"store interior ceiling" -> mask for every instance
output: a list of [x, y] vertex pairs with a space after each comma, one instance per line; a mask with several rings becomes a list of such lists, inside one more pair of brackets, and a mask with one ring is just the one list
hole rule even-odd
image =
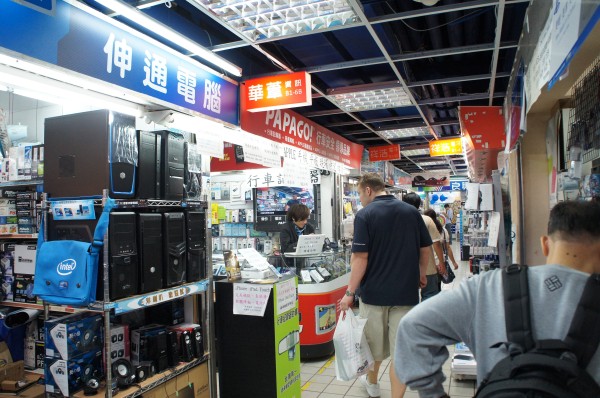
[[[425, 172], [447, 173], [451, 176], [467, 176], [466, 156], [429, 157], [428, 141], [461, 136], [458, 115], [458, 106], [503, 106], [529, 0], [175, 0], [115, 0], [125, 3], [241, 68], [243, 76], [237, 77], [213, 65], [214, 69], [238, 81], [261, 76], [294, 71], [308, 71], [312, 81], [312, 106], [294, 107], [294, 111], [349, 140], [369, 147], [390, 144], [401, 144], [402, 159], [391, 162], [398, 168], [413, 175]], [[112, 0], [79, 0], [91, 7], [184, 53], [190, 53], [106, 7]], [[189, 55], [204, 63], [204, 59]]]

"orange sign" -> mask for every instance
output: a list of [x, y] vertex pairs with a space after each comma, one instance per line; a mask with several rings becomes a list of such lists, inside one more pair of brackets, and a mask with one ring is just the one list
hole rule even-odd
[[458, 138], [439, 140], [430, 141], [429, 144], [430, 153], [430, 157], [463, 154], [462, 139], [463, 138], [459, 137]]
[[258, 112], [277, 109], [282, 109], [308, 105], [312, 105], [311, 86], [311, 82], [310, 75], [306, 72], [296, 72], [294, 73], [277, 75], [247, 80], [241, 84], [245, 85], [245, 90], [241, 90], [242, 95], [246, 95], [245, 102], [247, 111], [252, 112]]
[[401, 158], [400, 151], [400, 144], [391, 144], [393, 145], [377, 146], [368, 148], [369, 154], [369, 161], [373, 162], [378, 161], [382, 161], [397, 160]]

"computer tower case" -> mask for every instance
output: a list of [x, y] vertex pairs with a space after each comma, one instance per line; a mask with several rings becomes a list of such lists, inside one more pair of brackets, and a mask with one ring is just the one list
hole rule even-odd
[[134, 117], [107, 110], [97, 110], [88, 112], [59, 116], [45, 119], [44, 137], [45, 149], [45, 161], [44, 190], [51, 197], [74, 197], [103, 195], [103, 189], [108, 189], [109, 196], [113, 198], [129, 198], [135, 195], [135, 180], [137, 157], [137, 142]]
[[206, 278], [206, 261], [205, 257], [206, 243], [206, 213], [203, 211], [189, 211], [185, 213], [186, 223], [187, 247], [187, 271], [186, 278], [188, 282], [200, 280]]
[[49, 215], [47, 218], [47, 241], [62, 240], [73, 240], [91, 243], [98, 220], [102, 213], [102, 206], [98, 205], [94, 207], [95, 219], [55, 220], [53, 216]]
[[137, 131], [138, 145], [138, 165], [136, 183], [136, 197], [142, 199], [159, 199], [161, 196], [161, 165], [162, 143], [162, 136], [154, 132], [144, 131]]
[[160, 135], [162, 140], [161, 145], [161, 180], [160, 185], [161, 199], [168, 200], [183, 200], [184, 182], [185, 140], [183, 136], [167, 131], [159, 131], [155, 133]]
[[163, 248], [164, 252], [163, 275], [163, 283], [164, 287], [170, 287], [178, 285], [186, 281], [186, 236], [184, 212], [169, 212], [163, 214]]
[[146, 293], [158, 290], [163, 287], [163, 244], [162, 221], [162, 215], [157, 213], [141, 213], [136, 216], [138, 216], [137, 231], [139, 260], [139, 289], [140, 293]]
[[136, 214], [132, 212], [111, 212], [109, 216], [109, 233], [108, 237], [109, 245], [109, 292], [111, 300], [119, 299], [131, 296], [138, 293], [138, 252], [136, 226]]
[[[195, 144], [186, 141], [184, 148], [184, 199], [188, 201], [198, 201], [202, 200], [202, 178], [201, 171], [202, 173], [201, 155], [197, 150]], [[191, 137], [195, 139], [195, 135]]]

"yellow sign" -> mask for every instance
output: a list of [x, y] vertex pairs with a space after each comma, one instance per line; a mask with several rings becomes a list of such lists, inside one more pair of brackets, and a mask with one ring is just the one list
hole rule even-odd
[[462, 137], [450, 139], [429, 141], [429, 145], [430, 153], [430, 157], [440, 156], [455, 155], [463, 153], [462, 141]]

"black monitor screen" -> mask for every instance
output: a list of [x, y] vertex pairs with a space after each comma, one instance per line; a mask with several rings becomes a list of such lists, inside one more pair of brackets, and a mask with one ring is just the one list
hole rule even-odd
[[286, 223], [286, 215], [289, 208], [294, 204], [305, 204], [311, 211], [308, 221], [313, 227], [317, 228], [318, 222], [317, 211], [318, 207], [315, 193], [316, 190], [304, 188], [281, 186], [276, 187], [262, 188], [255, 188], [254, 197], [254, 207], [256, 216], [255, 221], [255, 230], [259, 231], [274, 232], [279, 232], [282, 225]]

